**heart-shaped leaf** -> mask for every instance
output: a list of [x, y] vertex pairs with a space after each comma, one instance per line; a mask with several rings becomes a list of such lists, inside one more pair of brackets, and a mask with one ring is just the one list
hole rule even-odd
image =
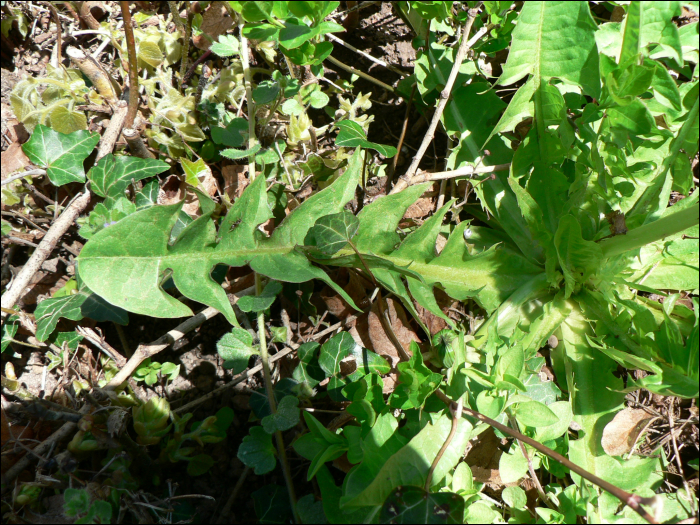
[[252, 346], [253, 339], [251, 334], [244, 329], [235, 327], [231, 332], [224, 335], [217, 343], [217, 349], [218, 353], [224, 360], [224, 368], [231, 369], [234, 374], [238, 374], [247, 368], [249, 359], [251, 355], [257, 355], [258, 353]]
[[256, 475], [261, 475], [270, 472], [274, 469], [276, 464], [275, 449], [272, 443], [272, 437], [261, 426], [255, 426], [250, 429], [250, 434], [244, 437], [238, 451], [237, 456], [246, 466], [253, 468]]
[[100, 138], [99, 134], [86, 131], [76, 131], [67, 135], [55, 131], [39, 123], [35, 128], [29, 141], [22, 146], [24, 152], [32, 163], [45, 168], [50, 181], [57, 187], [72, 182], [84, 182], [86, 179], [83, 167], [83, 162], [96, 146]]
[[344, 210], [338, 213], [325, 216], [318, 219], [308, 233], [304, 242], [309, 246], [313, 246], [325, 254], [332, 255], [344, 248], [354, 235], [356, 234], [359, 227], [359, 220], [349, 211]]
[[268, 415], [262, 419], [262, 424], [263, 428], [268, 434], [272, 434], [278, 431], [284, 431], [293, 427], [299, 423], [300, 416], [299, 399], [294, 396], [285, 396], [280, 402], [277, 407], [277, 413]]
[[123, 195], [128, 185], [135, 181], [139, 181], [161, 173], [169, 169], [169, 165], [162, 161], [154, 159], [145, 159], [129, 156], [116, 156], [109, 154], [101, 159], [88, 173], [88, 178], [91, 182], [91, 188], [98, 195], [102, 197], [117, 197]]

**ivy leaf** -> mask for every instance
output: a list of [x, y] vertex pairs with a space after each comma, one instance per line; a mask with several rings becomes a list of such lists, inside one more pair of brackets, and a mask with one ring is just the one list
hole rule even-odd
[[376, 150], [386, 158], [390, 158], [396, 155], [397, 151], [394, 147], [378, 144], [368, 141], [365, 132], [361, 125], [353, 121], [347, 120], [336, 123], [340, 130], [336, 138], [336, 145], [344, 147], [362, 147]]
[[276, 454], [275, 449], [272, 443], [272, 436], [259, 426], [250, 427], [250, 434], [244, 437], [242, 442], [238, 450], [237, 457], [247, 466], [253, 468], [256, 475], [262, 475], [272, 471], [275, 467], [276, 463]]
[[359, 227], [359, 220], [353, 214], [346, 210], [344, 210], [338, 213], [325, 216], [318, 219], [308, 233], [305, 240], [305, 244], [309, 246], [313, 246], [325, 254], [332, 255], [345, 247], [352, 237], [356, 234]]
[[43, 342], [52, 334], [61, 318], [77, 321], [83, 318], [81, 307], [86, 298], [86, 295], [80, 293], [58, 298], [51, 298], [43, 300], [37, 307], [34, 314], [37, 322], [37, 331], [36, 336], [38, 341]]
[[300, 414], [299, 403], [299, 399], [294, 396], [285, 396], [280, 402], [277, 407], [277, 413], [266, 416], [262, 420], [262, 427], [268, 434], [272, 434], [278, 431], [284, 431], [293, 427], [299, 423]]
[[293, 372], [293, 378], [300, 383], [306, 382], [312, 388], [319, 384], [326, 377], [323, 371], [318, 364], [318, 351], [320, 344], [316, 342], [309, 342], [301, 345], [297, 350], [297, 355], [299, 359], [299, 363]]
[[386, 499], [380, 512], [379, 523], [413, 524], [423, 524], [463, 523], [464, 513], [464, 498], [456, 494], [447, 492], [431, 493], [426, 492], [423, 488], [411, 486], [398, 486]]
[[224, 368], [231, 369], [233, 374], [239, 374], [247, 367], [250, 356], [259, 354], [252, 346], [253, 339], [251, 334], [242, 328], [234, 327], [231, 332], [224, 335], [217, 343], [217, 351], [219, 355], [224, 361]]
[[419, 347], [415, 342], [411, 342], [411, 348], [412, 354], [411, 359], [407, 362], [397, 364], [397, 367], [400, 373], [399, 378], [399, 383], [389, 398], [388, 403], [391, 407], [405, 409], [416, 408], [422, 406], [428, 396], [439, 387], [442, 380], [442, 374], [431, 372], [423, 363], [421, 352]]
[[239, 42], [237, 38], [232, 35], [221, 35], [218, 42], [213, 43], [210, 47], [210, 50], [217, 55], [223, 57], [229, 57], [239, 53]]
[[17, 332], [19, 327], [18, 320], [19, 322], [19, 317], [16, 315], [10, 315], [2, 325], [2, 337], [0, 345], [0, 352], [4, 352], [7, 348]]
[[267, 310], [274, 302], [277, 296], [282, 290], [282, 285], [277, 281], [272, 280], [267, 284], [260, 295], [256, 296], [244, 296], [240, 298], [237, 304], [240, 309], [245, 312], [253, 312], [257, 313]]
[[32, 163], [38, 166], [46, 168], [48, 177], [54, 186], [60, 186], [72, 182], [84, 182], [86, 179], [83, 167], [83, 162], [96, 146], [100, 138], [99, 134], [86, 131], [76, 131], [67, 135], [55, 131], [39, 123], [34, 129], [30, 139], [22, 147], [24, 152]]

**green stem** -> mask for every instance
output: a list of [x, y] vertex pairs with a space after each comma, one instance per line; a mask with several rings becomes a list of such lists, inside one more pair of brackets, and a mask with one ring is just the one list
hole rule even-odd
[[607, 259], [626, 252], [640, 248], [646, 245], [678, 233], [698, 224], [699, 204], [695, 205], [681, 211], [664, 216], [656, 221], [631, 230], [625, 235], [620, 235], [605, 239], [599, 243], [603, 252], [603, 258]]
[[[248, 115], [249, 134], [248, 147], [250, 149], [254, 146], [256, 141], [255, 134], [255, 110], [252, 92], [252, 76], [249, 63], [248, 50], [248, 40], [243, 35], [243, 25], [239, 25], [240, 39], [240, 56], [244, 74]], [[255, 154], [249, 156], [249, 177], [252, 183], [256, 175], [255, 166]]]

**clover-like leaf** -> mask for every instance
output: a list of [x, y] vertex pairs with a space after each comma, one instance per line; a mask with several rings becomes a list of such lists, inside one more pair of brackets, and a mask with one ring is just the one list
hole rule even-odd
[[270, 472], [275, 468], [276, 462], [275, 449], [272, 443], [272, 436], [259, 426], [255, 426], [250, 429], [250, 434], [244, 437], [242, 442], [238, 450], [237, 457], [247, 466], [253, 468], [256, 475], [261, 475]]
[[325, 254], [332, 255], [344, 248], [354, 235], [356, 234], [359, 227], [359, 221], [353, 214], [346, 210], [344, 210], [338, 213], [325, 216], [318, 219], [308, 233], [304, 242], [309, 246], [313, 246]]
[[237, 38], [232, 35], [221, 35], [218, 42], [213, 43], [210, 48], [211, 51], [217, 55], [223, 57], [229, 57], [239, 53], [239, 42]]
[[240, 309], [245, 312], [260, 312], [265, 310], [273, 304], [277, 295], [282, 291], [282, 285], [277, 281], [270, 281], [265, 287], [260, 295], [256, 296], [245, 296], [240, 298], [237, 304]]
[[285, 396], [280, 402], [277, 407], [277, 413], [268, 415], [262, 419], [262, 427], [268, 434], [272, 434], [278, 431], [284, 431], [289, 429], [298, 424], [300, 416], [299, 399], [294, 396]]
[[24, 152], [33, 164], [46, 168], [48, 177], [54, 186], [60, 186], [72, 182], [84, 182], [86, 178], [83, 166], [83, 162], [96, 146], [100, 138], [99, 134], [86, 131], [76, 131], [67, 135], [55, 131], [39, 123], [35, 128], [29, 141], [22, 146]]
[[361, 125], [353, 121], [345, 120], [337, 124], [340, 130], [336, 138], [336, 145], [344, 147], [362, 147], [376, 150], [385, 157], [390, 158], [396, 155], [397, 151], [394, 147], [385, 145], [378, 144], [368, 141], [365, 132]]
[[252, 346], [253, 339], [251, 334], [242, 328], [234, 327], [231, 332], [224, 335], [217, 343], [217, 351], [224, 361], [224, 368], [231, 369], [234, 374], [240, 373], [248, 366], [248, 362], [251, 355], [257, 355], [258, 353]]

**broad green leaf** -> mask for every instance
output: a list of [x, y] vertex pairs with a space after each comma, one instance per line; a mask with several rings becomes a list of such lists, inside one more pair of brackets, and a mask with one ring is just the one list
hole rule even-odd
[[240, 298], [237, 304], [240, 309], [245, 312], [253, 312], [257, 313], [267, 310], [274, 302], [278, 294], [282, 291], [282, 284], [273, 280], [267, 284], [260, 295], [254, 296], [244, 296]]
[[502, 493], [503, 500], [509, 507], [517, 509], [522, 509], [526, 507], [527, 501], [527, 497], [524, 490], [518, 486], [505, 487]]
[[[381, 505], [395, 487], [408, 485], [423, 486], [432, 463], [450, 431], [452, 423], [450, 417], [443, 415], [435, 418], [433, 423], [429, 423], [408, 443], [388, 458], [375, 475], [368, 479], [369, 483], [366, 487], [353, 487], [347, 479], [345, 495], [341, 499], [341, 507]], [[432, 485], [439, 484], [460, 460], [467, 442], [473, 437], [472, 426], [462, 418], [459, 422], [450, 447], [446, 450], [433, 472]], [[362, 465], [369, 460], [366, 453], [365, 460]]]
[[324, 513], [322, 501], [317, 501], [314, 494], [307, 494], [299, 499], [297, 502], [297, 511], [301, 523], [310, 524], [323, 524], [328, 522]]
[[79, 293], [58, 298], [52, 298], [46, 299], [39, 303], [35, 311], [35, 317], [37, 324], [37, 331], [36, 336], [39, 341], [45, 341], [53, 332], [61, 318], [77, 321], [83, 318], [81, 307], [87, 298], [86, 294]]
[[424, 524], [463, 523], [464, 511], [464, 499], [459, 495], [446, 492], [432, 493], [425, 492], [422, 488], [409, 486], [399, 486], [387, 498], [383, 504], [379, 519], [381, 523], [416, 524]]
[[496, 393], [495, 395], [488, 391], [484, 390], [478, 394], [476, 401], [476, 405], [479, 412], [492, 419], [497, 419], [504, 409], [506, 400], [505, 396], [501, 396]]
[[163, 53], [157, 43], [148, 40], [144, 40], [139, 43], [139, 46], [137, 52], [138, 59], [150, 66], [156, 68], [164, 61]]
[[515, 445], [513, 453], [503, 453], [500, 458], [499, 463], [499, 472], [501, 480], [504, 484], [516, 483], [528, 473], [528, 464], [527, 460], [522, 454], [519, 448]]
[[91, 183], [91, 189], [98, 195], [102, 197], [117, 197], [123, 195], [129, 184], [157, 175], [169, 169], [169, 165], [162, 161], [154, 159], [145, 159], [129, 156], [116, 156], [109, 154], [99, 160], [97, 164], [86, 174]]
[[76, 110], [71, 110], [64, 106], [59, 106], [50, 111], [50, 120], [51, 128], [56, 131], [63, 134], [69, 134], [81, 130], [87, 129], [87, 119], [84, 113]]
[[24, 152], [32, 163], [41, 167], [46, 168], [49, 179], [56, 187], [72, 182], [82, 182], [86, 180], [83, 165], [84, 161], [100, 140], [99, 134], [86, 131], [76, 131], [68, 135], [57, 132], [39, 123], [35, 128], [29, 140], [22, 147]]
[[239, 53], [239, 41], [234, 35], [220, 35], [218, 42], [214, 42], [210, 47], [210, 50], [217, 55], [223, 57], [229, 57]]
[[607, 109], [610, 125], [615, 128], [629, 132], [636, 135], [640, 135], [650, 133], [655, 127], [654, 120], [646, 106], [640, 100], [634, 100], [626, 106], [618, 106]]
[[368, 141], [364, 130], [360, 124], [350, 120], [344, 120], [336, 124], [340, 129], [336, 139], [336, 145], [343, 147], [362, 147], [376, 150], [385, 157], [390, 158], [394, 156], [397, 152], [395, 148], [391, 146], [381, 145]]
[[4, 352], [12, 341], [18, 330], [19, 326], [19, 317], [16, 315], [9, 315], [6, 319], [2, 326], [2, 337], [0, 345], [0, 352]]
[[279, 37], [280, 44], [289, 50], [297, 48], [318, 34], [317, 29], [306, 25], [301, 20], [294, 18], [290, 18], [285, 21], [285, 27], [280, 30]]
[[187, 466], [187, 474], [194, 477], [202, 475], [209, 471], [211, 467], [215, 464], [215, 460], [211, 456], [207, 454], [200, 454], [191, 458]]
[[225, 128], [221, 128], [220, 126], [212, 126], [211, 131], [212, 139], [215, 143], [220, 144], [234, 148], [239, 148], [244, 146], [246, 142], [242, 134], [243, 133], [248, 134], [248, 124], [246, 120], [242, 118], [233, 118]]
[[309, 231], [306, 237], [305, 244], [313, 247], [328, 255], [332, 255], [347, 245], [347, 244], [357, 232], [359, 225], [359, 220], [350, 212], [344, 210], [338, 213], [320, 217]]
[[256, 104], [267, 104], [276, 99], [280, 91], [279, 83], [267, 80], [259, 83], [257, 87], [253, 91], [253, 97]]
[[511, 85], [531, 73], [543, 82], [554, 77], [582, 88], [584, 92], [596, 99], [600, 97], [600, 84], [597, 48], [594, 35], [596, 25], [590, 13], [588, 4], [580, 2], [552, 1], [534, 1], [525, 3], [518, 19], [518, 23], [512, 35], [512, 43], [508, 58], [498, 82], [499, 85]]
[[343, 492], [341, 488], [335, 485], [335, 481], [327, 467], [323, 466], [319, 469], [317, 476], [318, 483], [322, 496], [322, 502], [325, 514], [331, 523], [348, 524], [350, 525], [358, 523], [372, 523], [376, 521], [376, 517], [381, 507], [380, 505], [347, 508], [341, 509], [340, 504], [340, 499]]
[[576, 286], [586, 281], [598, 268], [602, 259], [602, 249], [598, 244], [582, 239], [580, 223], [571, 215], [567, 215], [561, 218], [554, 240], [561, 270], [564, 275], [567, 299], [573, 293]]
[[272, 434], [278, 431], [285, 431], [295, 426], [299, 423], [300, 411], [299, 406], [299, 398], [292, 396], [285, 396], [278, 404], [276, 413], [268, 415], [262, 419], [262, 427], [268, 434]]
[[428, 396], [438, 388], [443, 378], [441, 374], [432, 372], [423, 363], [421, 352], [419, 347], [415, 342], [411, 342], [411, 350], [412, 354], [411, 359], [407, 362], [399, 363], [397, 367], [399, 371], [399, 382], [388, 400], [388, 404], [395, 408], [408, 409], [422, 406]]
[[[292, 518], [293, 514], [286, 489], [280, 485], [267, 484], [262, 487], [251, 494], [256, 515], [260, 524], [269, 524], [288, 523]], [[271, 4], [273, 2], [254, 2], [252, 1], [245, 4], [260, 4], [267, 3]]]
[[224, 361], [223, 366], [227, 369], [231, 369], [233, 374], [239, 374], [248, 367], [249, 358], [253, 355], [257, 355], [258, 351], [252, 347], [253, 338], [249, 332], [241, 328], [234, 327], [232, 331], [226, 334], [216, 344], [218, 354]]
[[348, 332], [343, 332], [333, 337], [322, 346], [319, 357], [319, 364], [323, 371], [329, 376], [334, 376], [340, 373], [340, 366], [341, 361], [350, 355], [357, 344]]
[[249, 157], [256, 154], [261, 148], [261, 145], [258, 143], [249, 148], [244, 150], [232, 149], [225, 149], [219, 152], [221, 155], [232, 160], [236, 160]]
[[205, 214], [186, 226], [171, 245], [170, 234], [178, 218], [181, 204], [146, 208], [97, 233], [84, 247], [79, 258], [81, 277], [90, 288], [110, 302], [131, 311], [156, 317], [177, 317], [193, 315], [190, 308], [164, 292], [160, 286], [168, 268], [175, 284], [184, 296], [219, 309], [234, 326], [237, 322], [225, 291], [211, 277], [211, 271], [218, 263], [236, 267], [248, 264], [256, 271], [273, 279], [288, 282], [303, 282], [316, 278], [322, 279], [353, 305], [352, 299], [320, 269], [312, 265], [304, 255], [296, 251], [296, 245], [303, 245], [305, 235], [319, 217], [342, 210], [346, 202], [353, 198], [361, 170], [360, 151], [351, 158], [348, 168], [332, 185], [310, 197], [283, 221], [269, 238], [264, 238], [256, 228], [272, 216], [267, 200], [264, 177], [258, 177], [235, 203], [222, 222], [218, 234], [209, 215]]
[[318, 362], [318, 350], [321, 344], [314, 342], [309, 342], [301, 345], [297, 350], [297, 355], [299, 359], [299, 363], [293, 373], [293, 378], [301, 383], [306, 382], [309, 386], [313, 388], [326, 377]]
[[522, 424], [535, 428], [542, 427], [547, 427], [556, 424], [559, 420], [557, 415], [549, 408], [545, 405], [537, 401], [531, 401], [523, 403], [519, 403], [514, 411], [516, 419]]

